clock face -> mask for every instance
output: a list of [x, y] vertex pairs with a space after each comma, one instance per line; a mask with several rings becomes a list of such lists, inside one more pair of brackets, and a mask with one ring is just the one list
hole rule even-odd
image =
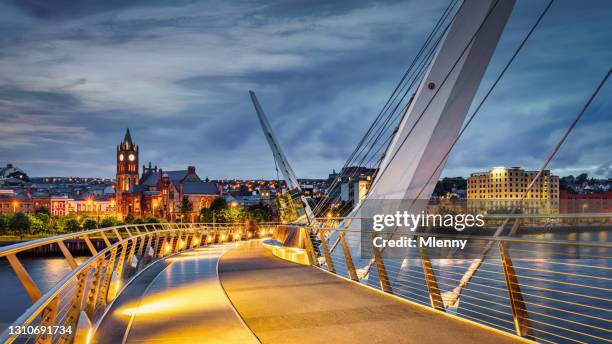
[[124, 160], [124, 155], [122, 154], [119, 155], [119, 160], [122, 161]]
[[128, 157], [129, 161], [134, 161], [135, 159], [135, 158], [134, 154], [130, 154]]

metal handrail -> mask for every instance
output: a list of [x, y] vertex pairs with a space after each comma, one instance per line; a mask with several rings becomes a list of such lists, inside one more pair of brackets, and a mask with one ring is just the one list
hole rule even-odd
[[[612, 242], [578, 241], [539, 239], [521, 237], [412, 232], [394, 233], [394, 238], [401, 236], [434, 237], [490, 241], [492, 249], [483, 257], [475, 259], [430, 258], [425, 250], [418, 249], [405, 267], [406, 260], [385, 259], [373, 245], [371, 257], [359, 257], [360, 248], [367, 244], [361, 235], [372, 235], [373, 232], [325, 226], [312, 227], [306, 226], [285, 226], [277, 231], [279, 242], [300, 233], [299, 247], [308, 251], [312, 246], [313, 264], [326, 271], [421, 305], [529, 339], [545, 342], [607, 342], [612, 335], [612, 296], [612, 279], [607, 272], [612, 270]], [[597, 250], [597, 255], [580, 254], [586, 259], [579, 261], [571, 253], [580, 249]], [[611, 212], [595, 216], [602, 218], [611, 218]], [[560, 246], [576, 248], [562, 251], [555, 250]], [[542, 260], [542, 254], [555, 255], [548, 260]], [[591, 217], [580, 217], [587, 222]], [[466, 278], [469, 269], [471, 274]]]
[[[241, 240], [257, 236], [256, 231], [243, 228], [241, 224], [173, 223], [158, 223], [117, 226], [73, 233], [11, 245], [0, 249], [0, 257], [6, 257], [33, 303], [12, 325], [0, 334], [0, 342], [11, 343], [21, 335], [35, 335], [37, 343], [87, 343], [91, 335], [92, 327], [91, 323], [100, 319], [109, 304], [137, 274], [164, 256], [199, 246], [220, 242]], [[72, 270], [43, 295], [16, 256], [19, 253], [51, 244], [58, 244]], [[63, 241], [76, 238], [84, 239], [93, 255], [78, 265]], [[60, 325], [70, 326], [71, 333], [28, 333], [18, 334], [10, 328], [25, 328], [31, 325], [41, 329]], [[106, 247], [97, 252], [88, 238], [97, 235], [102, 235]], [[112, 244], [104, 233], [112, 232], [117, 238]]]

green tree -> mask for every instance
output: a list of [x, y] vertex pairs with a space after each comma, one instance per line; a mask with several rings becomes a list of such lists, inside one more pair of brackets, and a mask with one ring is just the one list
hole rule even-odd
[[193, 209], [193, 207], [187, 196], [183, 196], [179, 210], [180, 208], [181, 213], [188, 213], [192, 211]]
[[217, 212], [228, 208], [228, 205], [226, 200], [224, 197], [218, 196], [220, 197], [215, 198], [211, 204], [209, 208], [214, 211]]
[[240, 222], [243, 218], [243, 214], [241, 210], [233, 208], [228, 208], [220, 211], [218, 217], [217, 222], [222, 223], [235, 223]]
[[81, 230], [81, 225], [79, 221], [75, 218], [74, 217], [70, 217], [65, 220], [64, 226], [64, 230], [68, 232], [77, 232]]
[[[48, 229], [45, 223], [40, 219], [39, 214], [35, 214], [37, 215], [32, 215], [28, 216], [30, 223], [30, 231], [28, 231], [32, 234], [43, 234], [48, 231], [46, 230]], [[46, 216], [46, 214], [42, 213], [40, 215]]]
[[35, 210], [35, 214], [45, 214], [50, 217], [52, 216], [52, 215], [48, 207], [42, 206]]
[[85, 219], [82, 226], [84, 230], [92, 230], [98, 228], [98, 224], [96, 220], [92, 218], [88, 218], [86, 219]]
[[249, 206], [246, 211], [246, 217], [250, 220], [256, 223], [267, 222], [272, 221], [272, 210], [269, 206], [261, 203], [255, 205]]
[[125, 218], [124, 220], [125, 224], [131, 224], [133, 223], [135, 219], [133, 215], [134, 214], [129, 213]]
[[0, 234], [7, 234], [9, 230], [9, 224], [10, 216], [8, 215], [0, 215]]
[[19, 235], [21, 239], [22, 237], [30, 232], [31, 224], [29, 217], [25, 213], [19, 212], [12, 216], [12, 217], [9, 221], [9, 227], [10, 231], [16, 235]]
[[160, 220], [156, 217], [152, 215], [150, 215], [145, 219], [145, 223], [150, 224], [160, 223]]
[[51, 218], [47, 213], [43, 212], [38, 212], [33, 216], [42, 222], [45, 226], [46, 227], [50, 224], [50, 220]]
[[102, 218], [100, 222], [100, 228], [106, 228], [115, 226], [120, 222], [118, 218], [114, 216], [108, 216], [103, 218]]
[[212, 223], [217, 220], [213, 218], [215, 214], [214, 211], [210, 208], [201, 208], [200, 213], [200, 221], [206, 223]]

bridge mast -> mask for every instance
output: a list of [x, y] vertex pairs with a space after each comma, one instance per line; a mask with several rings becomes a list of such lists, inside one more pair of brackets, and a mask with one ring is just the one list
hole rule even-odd
[[[373, 184], [365, 200], [402, 200], [429, 199], [442, 170], [438, 164], [442, 161], [458, 135], [467, 113], [508, 19], [514, 6], [515, 0], [465, 0], [459, 8], [455, 18], [439, 45], [427, 71], [424, 76], [411, 103], [402, 119], [381, 163], [378, 175]], [[427, 202], [415, 202], [410, 212], [419, 212], [423, 210]], [[353, 221], [349, 227], [358, 228], [360, 221]], [[351, 216], [355, 216], [362, 204], [354, 209]]]
[[272, 151], [275, 160], [282, 173], [287, 185], [290, 190], [294, 189], [298, 190], [300, 200], [304, 208], [307, 222], [310, 223], [314, 220], [314, 215], [306, 199], [303, 194], [301, 187], [295, 173], [290, 165], [284, 152], [279, 144], [275, 134], [274, 134], [265, 114], [254, 92], [253, 91], [249, 91], [250, 96], [256, 111], [258, 118], [267, 141]]

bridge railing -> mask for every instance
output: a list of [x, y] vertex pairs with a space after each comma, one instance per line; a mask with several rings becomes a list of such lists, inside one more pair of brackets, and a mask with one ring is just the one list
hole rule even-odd
[[[313, 264], [327, 271], [421, 305], [537, 341], [558, 343], [571, 342], [598, 343], [609, 342], [612, 337], [612, 237], [607, 225], [612, 219], [612, 213], [592, 218], [581, 216], [564, 217], [577, 225], [579, 233], [569, 232], [567, 240], [547, 240], [523, 237], [434, 234], [417, 232], [394, 234], [393, 239], [466, 239], [483, 247], [482, 255], [451, 259], [437, 257], [431, 250], [415, 248], [406, 258], [385, 256], [381, 248], [374, 247], [372, 241], [359, 230], [331, 228], [325, 226], [314, 228], [294, 226], [294, 231], [306, 231], [309, 242], [299, 244], [306, 250], [312, 247]], [[515, 216], [514, 222], [505, 224], [511, 227], [517, 227], [534, 219], [530, 216]], [[586, 229], [584, 223], [596, 224], [601, 230]], [[562, 235], [553, 231], [540, 235], [546, 238]], [[558, 223], [559, 218], [552, 216], [547, 222]]]
[[[17, 342], [24, 343], [88, 343], [92, 334], [92, 325], [100, 320], [107, 308], [122, 290], [124, 286], [140, 272], [161, 258], [181, 251], [208, 244], [254, 238], [260, 234], [255, 229], [233, 224], [173, 223], [161, 223], [118, 226], [69, 234], [21, 243], [0, 248], [0, 258], [6, 258], [33, 303], [15, 322], [0, 334], [0, 342], [5, 343]], [[18, 255], [46, 247], [59, 249], [72, 270], [49, 290], [43, 293], [19, 259]], [[79, 245], [87, 246], [91, 256], [85, 259], [75, 258], [71, 249]]]

